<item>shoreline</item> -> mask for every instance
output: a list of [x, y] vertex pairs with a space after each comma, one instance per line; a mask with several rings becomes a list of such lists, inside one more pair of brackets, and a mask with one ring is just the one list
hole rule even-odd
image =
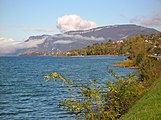
[[140, 67], [136, 66], [135, 67], [134, 61], [129, 59], [126, 59], [119, 62], [116, 62], [112, 64], [113, 66], [127, 68], [136, 69]]
[[48, 56], [61, 57], [81, 57], [94, 56], [126, 56], [124, 55], [77, 55], [73, 56], [61, 55], [16, 55], [19, 56]]

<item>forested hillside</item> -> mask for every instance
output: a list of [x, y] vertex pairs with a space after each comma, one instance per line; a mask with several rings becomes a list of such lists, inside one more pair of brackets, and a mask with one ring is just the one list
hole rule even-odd
[[[137, 53], [138, 51], [138, 46], [140, 45], [143, 47], [139, 49], [145, 50], [144, 49], [145, 46], [149, 48], [148, 49], [149, 53], [153, 55], [157, 55], [161, 53], [161, 33], [157, 34], [145, 35], [138, 35], [128, 39], [118, 40], [120, 41], [112, 42], [110, 39], [109, 41], [104, 43], [96, 44], [80, 49], [75, 49], [65, 54], [73, 56], [76, 55], [129, 55], [129, 52], [133, 49], [135, 49]], [[131, 47], [132, 44], [135, 44], [136, 46], [132, 48]]]

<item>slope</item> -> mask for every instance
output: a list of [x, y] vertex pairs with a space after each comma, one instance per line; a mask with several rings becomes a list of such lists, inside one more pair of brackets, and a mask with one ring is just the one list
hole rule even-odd
[[156, 80], [153, 85], [152, 85], [150, 89], [131, 109], [129, 109], [128, 113], [126, 113], [123, 117], [122, 115], [121, 120], [161, 120], [161, 76], [160, 79]]

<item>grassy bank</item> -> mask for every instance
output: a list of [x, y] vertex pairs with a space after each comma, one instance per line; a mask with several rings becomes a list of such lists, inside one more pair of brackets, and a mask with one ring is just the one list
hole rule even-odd
[[114, 63], [113, 62], [113, 66], [124, 67], [133, 68], [137, 68], [139, 67], [135, 66], [134, 61], [129, 59], [127, 59], [122, 61]]
[[148, 92], [130, 109], [129, 110], [125, 115], [121, 117], [121, 120], [161, 120], [161, 76], [160, 79], [156, 80], [150, 88]]

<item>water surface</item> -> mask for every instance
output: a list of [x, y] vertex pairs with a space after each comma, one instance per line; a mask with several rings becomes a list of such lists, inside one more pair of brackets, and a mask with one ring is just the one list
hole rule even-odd
[[45, 120], [43, 119], [50, 120], [73, 120], [74, 116], [70, 114], [66, 113], [66, 111], [57, 107], [58, 103], [57, 104], [56, 99], [64, 99], [67, 95], [67, 91], [64, 90], [62, 85], [60, 81], [53, 82], [52, 80], [48, 81], [49, 82], [44, 81], [43, 77], [47, 74], [55, 71], [59, 73], [67, 79], [75, 80], [80, 79], [85, 82], [89, 81], [90, 79], [99, 81], [100, 83], [106, 80], [114, 80], [114, 78], [109, 75], [107, 71], [107, 65], [120, 75], [125, 75], [126, 73], [130, 73], [134, 72], [134, 69], [130, 69], [117, 67], [113, 67], [111, 63], [123, 60], [126, 57], [28, 57], [23, 57], [0, 57], [0, 119], [2, 120], [15, 119], [22, 120], [26, 119], [31, 120], [31, 119], [38, 120]]

